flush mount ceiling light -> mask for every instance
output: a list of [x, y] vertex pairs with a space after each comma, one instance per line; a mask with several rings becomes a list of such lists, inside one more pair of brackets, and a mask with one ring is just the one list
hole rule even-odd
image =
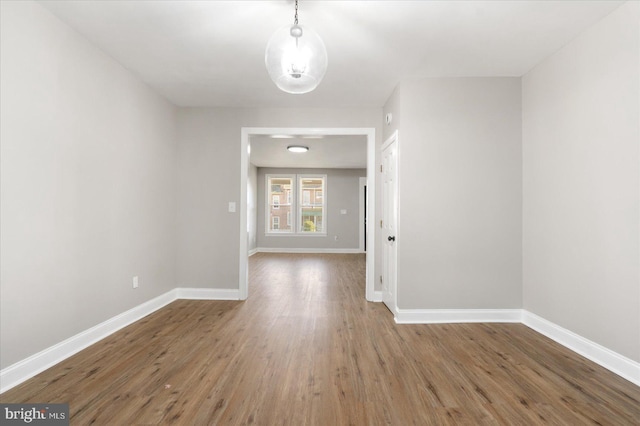
[[291, 139], [296, 137], [293, 135], [275, 134], [276, 135], [271, 135], [270, 138], [275, 139]]
[[316, 88], [324, 76], [328, 63], [326, 49], [322, 40], [317, 33], [310, 28], [298, 24], [298, 0], [295, 0], [295, 12], [293, 25], [280, 28], [272, 36], [267, 45], [265, 56], [265, 62], [269, 75], [278, 88], [288, 93], [297, 94], [308, 93]]
[[298, 145], [291, 145], [287, 147], [287, 150], [294, 153], [303, 153], [308, 151], [310, 149], [306, 146]]

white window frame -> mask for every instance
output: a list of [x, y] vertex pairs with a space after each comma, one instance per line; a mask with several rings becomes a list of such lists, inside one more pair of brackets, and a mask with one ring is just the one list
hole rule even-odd
[[[327, 235], [327, 190], [328, 182], [327, 175], [309, 174], [265, 174], [265, 236], [301, 236], [310, 237]], [[311, 232], [303, 230], [302, 217], [303, 198], [302, 191], [302, 179], [322, 179], [323, 183], [321, 190], [323, 230], [320, 232]], [[274, 204], [271, 189], [271, 179], [291, 179], [291, 189], [286, 198], [289, 203], [284, 204], [279, 202]], [[289, 210], [287, 214], [287, 224], [290, 230], [272, 230], [274, 223], [271, 214], [271, 207], [275, 207], [277, 203], [277, 210], [284, 206], [290, 206]], [[315, 205], [311, 201], [315, 201], [316, 197], [310, 196], [310, 205]], [[279, 228], [283, 224], [279, 222]]]
[[[272, 230], [273, 224], [270, 214], [273, 203], [273, 199], [271, 193], [271, 179], [291, 179], [291, 193], [295, 194], [297, 181], [297, 178], [295, 174], [266, 174], [265, 177], [265, 225], [265, 235], [271, 236], [284, 235], [295, 235], [295, 223], [290, 224], [289, 230], [284, 229]], [[289, 206], [289, 212], [296, 208], [294, 202], [290, 203], [278, 203], [278, 209], [284, 206]], [[295, 215], [291, 215], [292, 221], [295, 221]], [[282, 225], [280, 222], [278, 226]]]
[[297, 203], [297, 210], [296, 221], [298, 225], [296, 235], [315, 236], [327, 236], [327, 201], [326, 193], [328, 184], [327, 175], [325, 174], [321, 175], [317, 174], [298, 174], [297, 176], [298, 194], [299, 200], [305, 200], [303, 195], [304, 191], [302, 181], [306, 179], [322, 179], [322, 204], [321, 202], [323, 227], [321, 232], [311, 232], [303, 230], [302, 211], [303, 206], [309, 206], [307, 205], [317, 206], [310, 201], [314, 201], [316, 197], [311, 197], [311, 192], [309, 192], [309, 203], [308, 205], [301, 202]]

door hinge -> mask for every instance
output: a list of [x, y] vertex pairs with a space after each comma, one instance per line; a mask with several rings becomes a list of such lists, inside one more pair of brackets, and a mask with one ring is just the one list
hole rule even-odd
[[380, 228], [383, 228], [383, 220], [380, 220]]
[[383, 165], [380, 165], [380, 171], [382, 174], [383, 170]]
[[384, 276], [380, 275], [380, 283], [383, 283], [383, 277]]

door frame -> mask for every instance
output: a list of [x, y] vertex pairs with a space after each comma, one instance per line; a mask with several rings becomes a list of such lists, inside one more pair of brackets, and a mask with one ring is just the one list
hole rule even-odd
[[[399, 212], [400, 208], [399, 179], [399, 160], [400, 152], [399, 147], [398, 130], [395, 130], [389, 138], [381, 145], [380, 152], [380, 161], [384, 163], [384, 151], [390, 146], [395, 144], [395, 173], [393, 187], [394, 192], [395, 218], [395, 235], [396, 239], [393, 243], [395, 247], [394, 252], [393, 259], [395, 266], [393, 272], [393, 278], [392, 285], [388, 281], [385, 285], [389, 286], [390, 301], [391, 307], [385, 299], [384, 287], [382, 290], [382, 295], [383, 301], [391, 311], [395, 318], [398, 312], [398, 273], [397, 260], [399, 228]], [[386, 275], [387, 260], [385, 257], [386, 251], [384, 235], [381, 236], [383, 246], [381, 250], [382, 263], [381, 268], [382, 277]], [[384, 178], [382, 178], [380, 191], [381, 199], [381, 203], [384, 203]], [[384, 210], [386, 206], [382, 205], [382, 210]], [[385, 213], [382, 211], [381, 216]]]
[[258, 127], [242, 127], [240, 140], [241, 158], [241, 172], [239, 210], [240, 219], [239, 234], [239, 300], [245, 300], [248, 296], [248, 271], [247, 188], [250, 165], [250, 136], [255, 135], [315, 135], [321, 136], [328, 135], [354, 135], [365, 136], [367, 140], [367, 224], [368, 244], [366, 256], [366, 274], [365, 297], [367, 301], [374, 301], [375, 295], [374, 287], [375, 269], [375, 225], [375, 207], [376, 155], [375, 128], [280, 128]]
[[365, 254], [365, 239], [366, 235], [365, 224], [366, 226], [365, 217], [366, 208], [365, 197], [365, 191], [367, 191], [367, 177], [360, 177], [359, 180], [359, 213], [358, 211], [359, 219], [358, 225], [359, 227], [359, 251]]

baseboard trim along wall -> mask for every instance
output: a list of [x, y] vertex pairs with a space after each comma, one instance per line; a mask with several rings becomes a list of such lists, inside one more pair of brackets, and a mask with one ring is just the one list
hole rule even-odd
[[640, 387], [640, 363], [636, 362], [564, 328], [523, 309], [522, 318], [522, 323], [535, 331], [548, 337], [558, 343], [611, 371]]
[[239, 300], [239, 289], [176, 288], [99, 324], [14, 364], [0, 371], [0, 393], [3, 393], [93, 344], [152, 313], [178, 299], [215, 300]]
[[206, 300], [239, 300], [239, 289], [222, 289], [200, 288], [177, 288], [177, 299]]
[[0, 371], [0, 393], [4, 392], [95, 343], [174, 301], [177, 295], [176, 290], [172, 290], [122, 313], [63, 341], [12, 365]]
[[396, 308], [395, 322], [399, 324], [461, 323], [477, 323], [481, 322], [506, 323], [522, 323], [537, 332], [546, 336], [576, 353], [588, 359], [631, 382], [640, 386], [640, 364], [613, 351], [523, 309], [499, 309], [495, 310], [475, 309], [404, 309]]
[[418, 324], [441, 323], [467, 323], [490, 322], [512, 322], [516, 323], [521, 322], [522, 313], [520, 309], [404, 309], [396, 308], [395, 322], [399, 324]]
[[252, 249], [248, 251], [248, 256], [250, 257], [257, 253], [258, 253], [258, 249], [256, 248]]
[[346, 249], [326, 248], [272, 248], [268, 247], [266, 248], [257, 248], [256, 251], [260, 253], [291, 253], [314, 254], [351, 254], [366, 253], [357, 248]]
[[[525, 310], [519, 309], [397, 309], [395, 320], [397, 324], [462, 323], [492, 322], [497, 323], [521, 323], [633, 383], [640, 386], [640, 364], [585, 338]], [[239, 289], [176, 288], [99, 324], [68, 339], [14, 364], [0, 371], [0, 393], [4, 392], [123, 328], [135, 322], [178, 299], [213, 300], [239, 300]], [[375, 292], [374, 298], [382, 300], [382, 292]]]

